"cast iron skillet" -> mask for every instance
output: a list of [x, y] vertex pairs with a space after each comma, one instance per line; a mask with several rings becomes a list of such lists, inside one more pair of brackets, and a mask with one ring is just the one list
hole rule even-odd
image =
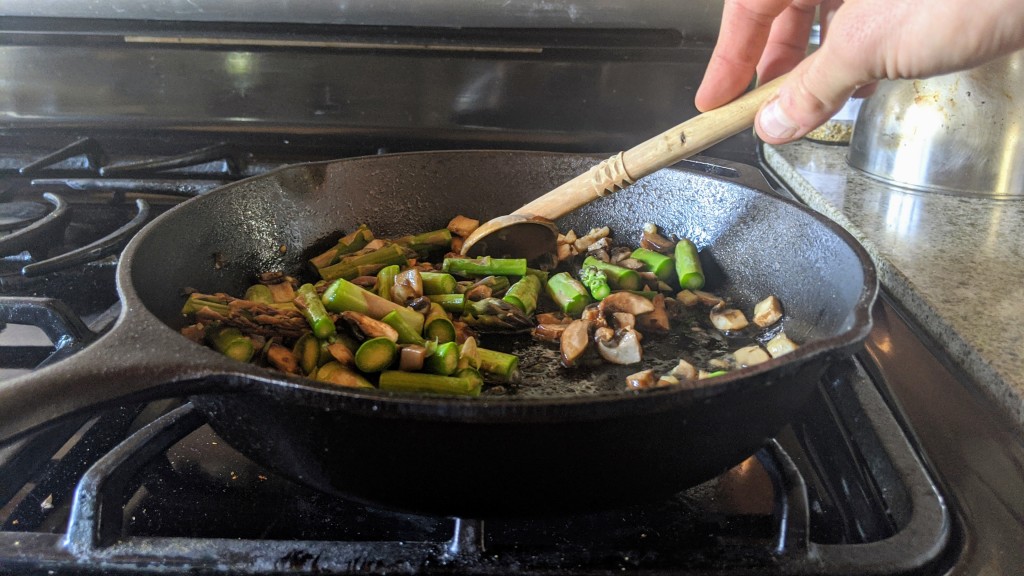
[[[340, 389], [235, 362], [179, 336], [184, 287], [240, 294], [262, 270], [301, 271], [306, 258], [343, 232], [365, 222], [381, 237], [440, 228], [457, 212], [485, 219], [508, 212], [592, 165], [592, 157], [524, 152], [464, 151], [399, 154], [292, 166], [226, 186], [166, 212], [137, 235], [122, 254], [117, 280], [124, 307], [116, 326], [104, 337], [69, 359], [0, 385], [0, 439], [9, 441], [58, 418], [116, 401], [188, 395], [222, 437], [252, 459], [308, 486], [378, 505], [414, 512], [480, 517], [596, 509], [665, 496], [710, 478], [748, 457], [784, 425], [813, 389], [827, 364], [858, 349], [870, 328], [870, 309], [878, 289], [874, 269], [865, 251], [837, 225], [803, 207], [735, 183], [677, 169], [665, 169], [612, 196], [583, 207], [559, 223], [563, 230], [605, 225], [634, 240], [644, 222], [658, 223], [667, 234], [686, 235], [701, 248], [710, 290], [729, 296], [746, 311], [767, 294], [777, 295], [785, 305], [784, 330], [802, 346], [793, 354], [718, 378], [700, 389], [661, 389], [639, 393], [626, 392], [618, 379], [609, 391], [532, 397], [447, 398]], [[568, 370], [554, 370], [550, 384], [560, 391], [576, 376]]]

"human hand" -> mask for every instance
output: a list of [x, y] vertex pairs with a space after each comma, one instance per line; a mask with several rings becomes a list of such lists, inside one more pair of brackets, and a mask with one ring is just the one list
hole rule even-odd
[[[697, 109], [704, 111], [723, 105], [743, 93], [756, 72], [761, 83], [792, 70], [776, 98], [763, 105], [754, 124], [759, 137], [773, 145], [798, 139], [833, 116], [857, 89], [869, 89], [876, 80], [926, 77], [969, 68], [1024, 47], [1024, 2], [1017, 0], [784, 0], [725, 0], [720, 36], [696, 96]], [[804, 57], [815, 12], [820, 6], [823, 41], [812, 55]]]

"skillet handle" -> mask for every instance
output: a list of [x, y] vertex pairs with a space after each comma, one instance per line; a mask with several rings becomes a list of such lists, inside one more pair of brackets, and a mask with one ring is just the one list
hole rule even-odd
[[[50, 359], [61, 358], [44, 367], [0, 383], [0, 447], [39, 430], [65, 421], [70, 417], [109, 405], [185, 395], [214, 388], [226, 382], [229, 373], [243, 366], [191, 342], [146, 312], [125, 310], [108, 334], [98, 338], [62, 305], [47, 299], [21, 299], [14, 305], [0, 306], [0, 322], [27, 323], [43, 318], [43, 328], [55, 343], [57, 350]], [[54, 322], [48, 315], [62, 316], [60, 329], [45, 325]]]
[[585, 172], [516, 210], [515, 214], [555, 220], [596, 199], [622, 189], [641, 178], [693, 155], [753, 125], [756, 114], [761, 105], [775, 96], [786, 74], [748, 92], [726, 105], [698, 115], [596, 165]]

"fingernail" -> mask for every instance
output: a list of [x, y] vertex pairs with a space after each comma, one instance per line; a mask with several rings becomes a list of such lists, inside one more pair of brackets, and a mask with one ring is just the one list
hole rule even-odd
[[798, 126], [784, 113], [779, 104], [778, 99], [775, 99], [766, 106], [762, 111], [759, 117], [759, 126], [764, 133], [774, 138], [781, 139], [789, 139], [797, 132]]

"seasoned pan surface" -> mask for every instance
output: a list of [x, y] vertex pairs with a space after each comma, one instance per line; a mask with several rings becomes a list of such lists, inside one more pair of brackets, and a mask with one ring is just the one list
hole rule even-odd
[[[62, 379], [76, 379], [82, 395], [37, 408], [45, 416], [56, 416], [117, 399], [191, 393], [216, 430], [240, 451], [300, 482], [368, 502], [413, 511], [480, 516], [603, 507], [665, 495], [715, 475], [744, 459], [784, 425], [808, 395], [828, 361], [856, 350], [870, 328], [869, 310], [877, 289], [874, 270], [863, 249], [834, 224], [804, 208], [739, 184], [684, 170], [663, 170], [612, 196], [590, 204], [558, 222], [562, 229], [584, 230], [607, 224], [619, 235], [638, 234], [644, 222], [656, 222], [668, 234], [690, 237], [701, 249], [710, 288], [748, 309], [767, 294], [775, 294], [786, 304], [785, 331], [803, 346], [791, 355], [731, 374], [697, 390], [663, 389], [639, 394], [625, 391], [621, 377], [582, 375], [556, 368], [530, 375], [520, 394], [464, 399], [342, 390], [232, 362], [179, 336], [183, 287], [240, 294], [262, 270], [300, 271], [307, 257], [327, 246], [340, 233], [365, 222], [381, 237], [441, 228], [457, 212], [485, 219], [508, 212], [592, 165], [591, 157], [525, 152], [435, 152], [364, 158], [295, 166], [231, 185], [184, 204], [158, 218], [132, 241], [122, 258], [118, 279], [126, 310], [112, 333], [84, 352], [37, 375], [33, 386], [60, 389]], [[9, 438], [39, 423], [38, 418], [12, 415], [1, 434]], [[0, 400], [17, 400], [23, 381], [0, 390]]]

